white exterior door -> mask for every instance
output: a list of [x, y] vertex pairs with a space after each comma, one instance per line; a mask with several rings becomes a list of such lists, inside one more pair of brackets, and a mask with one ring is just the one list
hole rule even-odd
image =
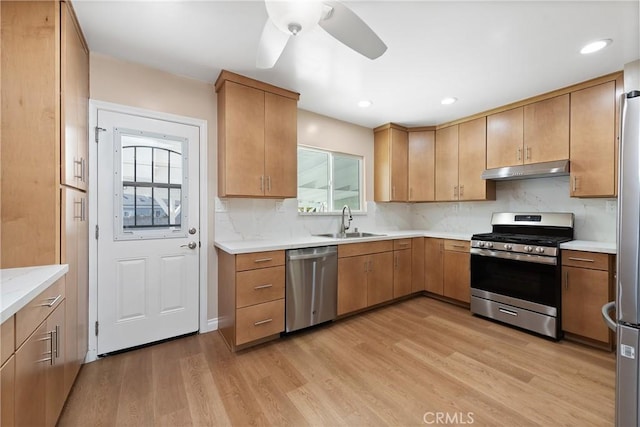
[[98, 146], [97, 221], [99, 232], [97, 251], [97, 317], [98, 321], [97, 354], [103, 354], [197, 331], [199, 316], [199, 161], [199, 129], [195, 126], [99, 109], [97, 121], [100, 133]]

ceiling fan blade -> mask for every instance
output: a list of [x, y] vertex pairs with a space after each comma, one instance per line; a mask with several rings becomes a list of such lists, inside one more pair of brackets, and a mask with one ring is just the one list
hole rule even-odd
[[257, 68], [266, 69], [273, 68], [286, 46], [290, 37], [289, 35], [281, 32], [269, 18], [267, 20], [264, 27], [262, 33], [258, 48], [256, 59], [256, 64]]
[[335, 1], [323, 1], [323, 4], [332, 9], [324, 18], [320, 20], [319, 25], [332, 36], [355, 51], [371, 59], [375, 59], [382, 55], [387, 49], [386, 45], [366, 23], [356, 14], [342, 3]]

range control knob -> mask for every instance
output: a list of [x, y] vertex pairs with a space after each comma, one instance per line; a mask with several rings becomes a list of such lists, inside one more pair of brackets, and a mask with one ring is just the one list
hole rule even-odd
[[524, 249], [526, 252], [531, 252], [533, 251], [533, 247], [531, 246], [525, 246]]
[[486, 242], [486, 247], [489, 248], [493, 248], [493, 242]]
[[485, 242], [481, 241], [480, 241], [478, 243], [477, 241], [477, 246], [481, 248], [485, 247]]
[[510, 244], [505, 244], [504, 247], [506, 250], [512, 250], [513, 248], [514, 247]]
[[541, 254], [544, 253], [545, 249], [542, 247], [536, 247], [535, 250], [536, 252]]

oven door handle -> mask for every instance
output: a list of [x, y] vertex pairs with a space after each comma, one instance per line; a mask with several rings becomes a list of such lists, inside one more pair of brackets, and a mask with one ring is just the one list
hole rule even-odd
[[497, 258], [518, 261], [527, 262], [550, 265], [557, 265], [557, 257], [535, 255], [493, 250], [476, 248], [471, 248], [470, 251], [471, 255], [476, 255], [480, 256]]

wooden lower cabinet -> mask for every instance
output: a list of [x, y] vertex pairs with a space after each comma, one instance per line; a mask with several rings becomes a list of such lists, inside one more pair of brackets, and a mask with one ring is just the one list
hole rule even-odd
[[367, 306], [371, 306], [391, 300], [394, 296], [394, 287], [393, 252], [385, 252], [383, 253], [373, 254], [369, 256], [370, 260], [367, 276]]
[[425, 237], [412, 238], [412, 264], [411, 268], [412, 272], [412, 293], [420, 292], [425, 290]]
[[[393, 298], [396, 298], [408, 295], [412, 293], [412, 249], [410, 245], [407, 249], [394, 250], [393, 255], [394, 259], [393, 260], [394, 265], [393, 274]], [[409, 240], [409, 245], [411, 241], [409, 238], [405, 240]]]
[[368, 275], [367, 275], [369, 259], [368, 255], [341, 258], [338, 261], [338, 283], [337, 306], [337, 314], [340, 315], [366, 308], [367, 306], [367, 289]]
[[425, 267], [425, 291], [438, 295], [443, 295], [443, 284], [444, 286], [443, 276], [444, 240], [435, 238], [425, 238], [425, 259], [424, 263]]
[[562, 254], [562, 328], [567, 338], [594, 340], [594, 344], [612, 349], [614, 338], [614, 333], [608, 329], [601, 316], [601, 309], [603, 305], [614, 299], [614, 275], [615, 255], [564, 250]]
[[466, 303], [470, 303], [470, 263], [469, 242], [465, 241], [428, 238], [425, 241], [425, 290], [433, 294], [444, 296], [451, 299]]
[[16, 351], [15, 358], [15, 389], [14, 414], [16, 426], [55, 426], [59, 415], [66, 399], [64, 378], [65, 358], [65, 342], [64, 338], [65, 324], [65, 301], [63, 300], [49, 316]]
[[285, 329], [285, 251], [269, 251], [234, 255], [218, 250], [218, 289], [219, 331], [232, 351], [250, 346], [278, 336]]
[[342, 315], [352, 312], [393, 299], [393, 241], [379, 241], [368, 243], [357, 243], [338, 246], [338, 281], [337, 314]]
[[0, 369], [0, 425], [7, 426], [13, 426], [15, 423], [15, 414], [14, 410], [15, 398], [15, 357], [13, 354], [2, 366]]

